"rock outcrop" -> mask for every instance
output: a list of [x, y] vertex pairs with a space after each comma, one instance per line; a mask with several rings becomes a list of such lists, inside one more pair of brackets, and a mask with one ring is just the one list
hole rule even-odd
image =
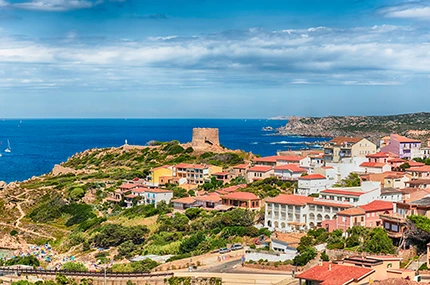
[[416, 113], [409, 114], [386, 116], [331, 116], [318, 118], [316, 117], [297, 117], [293, 116], [289, 118], [287, 125], [277, 129], [278, 133], [282, 135], [293, 135], [319, 137], [354, 136], [366, 137], [372, 140], [377, 140], [382, 136], [392, 133], [406, 134], [410, 130], [428, 130], [430, 127], [430, 113]]

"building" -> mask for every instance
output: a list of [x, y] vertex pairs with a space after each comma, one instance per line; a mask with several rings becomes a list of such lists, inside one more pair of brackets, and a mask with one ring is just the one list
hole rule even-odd
[[332, 181], [329, 181], [324, 175], [320, 174], [310, 174], [308, 175], [302, 176], [298, 178], [298, 185], [297, 194], [299, 195], [303, 195], [307, 196], [313, 194], [317, 194], [321, 191], [330, 187], [333, 185]]
[[254, 181], [261, 180], [273, 176], [274, 172], [272, 166], [253, 166], [247, 170], [247, 181], [251, 182]]
[[307, 285], [345, 285], [349, 284], [358, 285], [371, 284], [377, 281], [385, 280], [389, 278], [415, 280], [416, 278], [416, 272], [412, 270], [401, 269], [400, 264], [402, 258], [395, 256], [368, 256], [364, 257], [360, 256], [352, 256], [341, 261], [337, 261], [332, 263], [327, 262], [323, 262], [295, 276], [299, 279], [299, 284], [303, 284], [303, 281]]
[[151, 169], [150, 174], [147, 178], [148, 181], [150, 186], [157, 186], [165, 184], [164, 182], [166, 181], [166, 177], [173, 177], [173, 167], [169, 165], [165, 165], [163, 166], [162, 166]]
[[382, 163], [388, 163], [389, 160], [396, 158], [398, 158], [398, 156], [392, 153], [384, 152], [378, 152], [372, 154], [366, 155], [366, 159], [367, 158], [369, 162]]
[[184, 198], [180, 198], [172, 200], [173, 205], [175, 210], [185, 210], [189, 208], [193, 208], [197, 207], [197, 201], [193, 198], [195, 197], [182, 197]]
[[222, 172], [222, 167], [210, 165], [200, 164], [192, 164], [180, 163], [173, 167], [173, 176], [180, 179], [185, 178], [188, 184], [200, 185], [205, 183], [209, 181], [212, 173]]
[[219, 181], [223, 182], [224, 185], [224, 183], [228, 183], [230, 182], [232, 177], [230, 173], [228, 172], [216, 172], [212, 174], [212, 177], [215, 177], [216, 180]]
[[233, 172], [233, 176], [238, 177], [244, 177], [245, 179], [247, 170], [249, 167], [249, 165], [247, 164], [242, 164], [234, 166], [232, 172]]
[[389, 171], [391, 171], [391, 167], [389, 163], [379, 162], [364, 162], [360, 164], [361, 172], [366, 173], [383, 173]]
[[406, 171], [407, 173], [411, 174], [412, 178], [415, 179], [422, 178], [426, 178], [430, 179], [430, 165], [426, 165], [424, 166], [407, 168]]
[[346, 209], [337, 213], [337, 217], [333, 220], [323, 221], [321, 226], [330, 232], [337, 229], [342, 229], [344, 232], [350, 228], [354, 226], [358, 226], [369, 227], [369, 228], [382, 226], [382, 221], [380, 217], [381, 214], [391, 214], [393, 211], [393, 203], [384, 201], [375, 200], [375, 201], [363, 206]]
[[384, 201], [393, 202], [402, 201], [403, 199], [403, 192], [398, 189], [389, 187], [387, 188], [382, 188], [381, 191], [380, 199]]
[[144, 196], [146, 205], [151, 204], [155, 206], [160, 202], [163, 201], [169, 204], [171, 199], [173, 198], [173, 191], [170, 190], [149, 188], [145, 190], [145, 194]]
[[311, 159], [309, 157], [303, 156], [280, 156], [276, 155], [278, 156], [272, 156], [257, 158], [253, 160], [254, 165], [270, 166], [272, 167], [284, 165], [293, 164], [297, 165], [301, 167], [309, 168], [311, 163]]
[[296, 278], [299, 279], [299, 284], [312, 285], [356, 285], [367, 284], [371, 283], [372, 278], [371, 276], [375, 273], [375, 269], [370, 268], [356, 267], [326, 262], [321, 262], [320, 264], [313, 267], [297, 275]]
[[406, 182], [410, 180], [410, 175], [406, 173], [402, 172], [403, 173], [389, 171], [388, 172], [378, 173], [365, 173], [359, 174], [361, 182], [370, 181], [376, 182], [380, 182], [381, 183], [381, 187], [386, 188], [394, 188], [398, 189], [407, 187], [406, 186]]
[[299, 179], [302, 175], [307, 173], [307, 170], [295, 164], [286, 164], [284, 165], [276, 166], [274, 169], [274, 176], [275, 176], [280, 180], [291, 181], [295, 181]]
[[340, 137], [336, 137], [331, 140], [324, 145], [324, 158], [325, 162], [339, 162], [342, 158], [364, 157], [369, 154], [376, 153], [376, 145], [368, 140], [364, 138]]
[[357, 187], [347, 187], [331, 188], [321, 191], [319, 197], [322, 199], [336, 202], [340, 202], [349, 203], [354, 206], [364, 205], [374, 200], [379, 200], [381, 193], [381, 188], [379, 182], [373, 182], [369, 181], [367, 182], [363, 182], [361, 186]]
[[405, 183], [406, 186], [405, 187], [415, 188], [422, 189], [430, 188], [430, 179], [426, 178], [428, 179], [418, 179], [410, 180]]
[[270, 248], [275, 252], [287, 255], [290, 257], [286, 258], [291, 260], [297, 255], [297, 251], [296, 249], [298, 246], [300, 242], [301, 237], [305, 236], [305, 234], [303, 233], [289, 233], [273, 232], [270, 238]]
[[421, 157], [420, 149], [421, 147], [421, 142], [418, 140], [412, 139], [396, 134], [391, 134], [387, 145], [381, 148], [381, 152], [389, 152], [394, 154], [398, 156], [399, 158], [411, 160], [411, 159]]
[[326, 162], [326, 167], [333, 167], [335, 172], [335, 177], [336, 183], [341, 182], [341, 180], [346, 178], [347, 177], [352, 173], [359, 173], [363, 171], [363, 170], [360, 166], [363, 162], [367, 162], [368, 160], [367, 158], [363, 156], [363, 157], [342, 158], [337, 162]]
[[351, 207], [351, 205], [347, 203], [337, 203], [330, 201], [321, 200], [306, 196], [292, 195], [281, 194], [274, 198], [270, 198], [265, 201], [266, 205], [265, 210], [265, 227], [266, 227], [273, 231], [287, 232], [296, 231], [314, 228], [321, 224], [322, 220], [329, 220], [334, 219], [338, 211]]
[[246, 192], [234, 192], [236, 193], [232, 193], [222, 196], [222, 204], [227, 206], [231, 206], [241, 208], [253, 210], [257, 210], [260, 209], [261, 205], [261, 201], [259, 197], [252, 193]]

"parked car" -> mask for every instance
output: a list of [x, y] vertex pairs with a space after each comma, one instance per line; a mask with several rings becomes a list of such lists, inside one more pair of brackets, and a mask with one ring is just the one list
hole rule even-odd
[[234, 244], [231, 246], [231, 250], [233, 251], [243, 249], [243, 246], [240, 244]]
[[222, 254], [227, 253], [231, 251], [229, 248], [221, 248], [220, 250], [219, 248], [219, 253]]

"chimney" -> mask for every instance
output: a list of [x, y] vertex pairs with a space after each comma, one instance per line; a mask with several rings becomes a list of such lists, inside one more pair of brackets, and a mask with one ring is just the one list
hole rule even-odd
[[328, 269], [330, 272], [331, 270], [331, 264], [330, 262]]

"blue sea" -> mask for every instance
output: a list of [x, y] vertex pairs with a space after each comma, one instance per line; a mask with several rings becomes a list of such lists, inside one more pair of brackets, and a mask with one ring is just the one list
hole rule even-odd
[[[263, 127], [269, 126], [276, 128], [285, 125], [287, 121], [276, 120], [212, 119], [51, 119], [28, 119], [24, 120], [0, 120], [0, 154], [0, 181], [20, 181], [49, 172], [55, 164], [65, 161], [74, 154], [91, 148], [116, 147], [123, 145], [126, 139], [133, 145], [144, 145], [151, 140], [164, 141], [178, 140], [182, 142], [191, 142], [192, 128], [197, 127], [208, 127], [219, 128], [221, 144], [231, 149], [240, 149], [264, 156], [269, 155], [275, 155], [278, 150], [298, 149], [308, 147], [304, 142], [311, 143], [324, 140], [320, 138], [281, 136], [275, 135], [275, 132], [262, 131]], [[12, 152], [4, 153], [9, 139]]]

